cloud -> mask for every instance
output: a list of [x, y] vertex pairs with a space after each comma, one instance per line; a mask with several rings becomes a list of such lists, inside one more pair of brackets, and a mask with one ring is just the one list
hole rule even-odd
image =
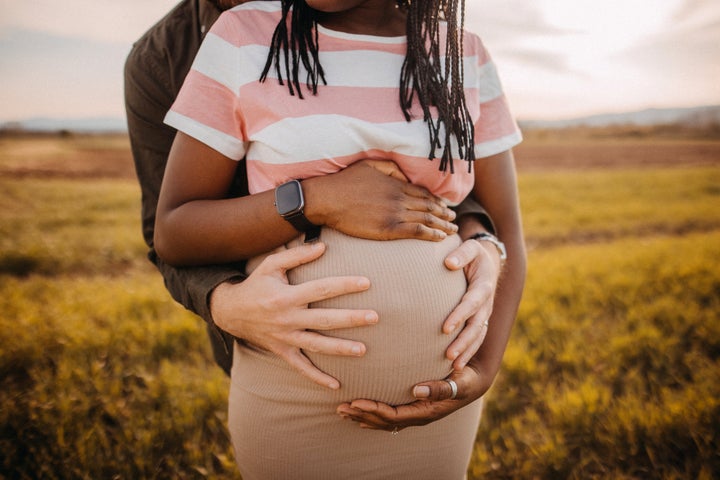
[[135, 40], [154, 23], [164, 15], [176, 4], [178, 0], [129, 0], [115, 1], [85, 0], [35, 0], [31, 2], [14, 0], [0, 0], [0, 32], [12, 29], [22, 29], [51, 34], [61, 37], [84, 39], [88, 41], [113, 42], [128, 44]]
[[712, 18], [720, 15], [720, 4], [715, 0], [685, 0], [675, 13], [673, 16], [673, 20], [679, 23], [693, 23], [699, 20], [701, 21], [709, 17]]
[[707, 67], [718, 66], [720, 57], [720, 4], [709, 4], [703, 0], [686, 0], [682, 7], [673, 17], [673, 21], [662, 31], [644, 38], [636, 44], [624, 50], [619, 57], [635, 63], [650, 65], [667, 69], [678, 70], [685, 67], [690, 63]]
[[480, 35], [492, 55], [503, 69], [518, 66], [531, 70], [537, 69], [552, 72], [570, 72], [566, 57], [562, 51], [539, 46], [539, 42], [546, 44], [557, 38], [563, 38], [573, 34], [573, 30], [556, 26], [547, 22], [536, 3], [523, 0], [491, 0], [476, 2], [471, 0], [466, 3], [467, 12], [466, 19], [466, 28]]
[[493, 54], [497, 57], [502, 56], [505, 61], [510, 61], [524, 65], [530, 69], [540, 69], [560, 73], [575, 73], [579, 74], [581, 72], [575, 72], [569, 66], [566, 58], [562, 54], [550, 52], [545, 50], [528, 48], [500, 48]]
[[3, 73], [0, 94], [1, 115], [3, 120], [19, 119], [34, 116], [46, 116], [71, 117], [79, 115], [119, 115], [123, 112], [122, 97], [122, 70], [129, 46], [116, 43], [89, 42], [82, 40], [18, 29], [5, 30], [0, 42], [0, 69]]

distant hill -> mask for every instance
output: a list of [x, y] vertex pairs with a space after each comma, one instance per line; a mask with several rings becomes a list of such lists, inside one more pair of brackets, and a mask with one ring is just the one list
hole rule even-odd
[[119, 117], [101, 117], [79, 118], [53, 118], [37, 117], [18, 121], [0, 123], [0, 131], [35, 132], [58, 132], [65, 131], [79, 133], [103, 133], [126, 132], [127, 126], [125, 118]]
[[547, 129], [577, 127], [601, 127], [625, 125], [640, 126], [673, 125], [679, 125], [691, 128], [703, 128], [715, 125], [720, 125], [720, 105], [708, 106], [684, 108], [670, 108], [662, 109], [654, 108], [631, 112], [591, 115], [586, 117], [558, 120], [528, 120], [519, 122], [523, 128], [528, 129], [542, 128]]
[[[573, 127], [602, 127], [622, 125], [647, 126], [660, 125], [680, 125], [690, 128], [703, 128], [720, 125], [720, 105], [683, 108], [666, 108], [662, 109], [654, 108], [630, 112], [602, 114], [576, 118], [557, 120], [523, 120], [519, 122], [523, 129], [559, 129]], [[17, 121], [0, 123], [0, 132], [60, 132], [64, 131], [82, 133], [127, 132], [126, 118], [115, 117], [71, 118], [67, 119], [57, 118], [43, 118], [39, 117]]]

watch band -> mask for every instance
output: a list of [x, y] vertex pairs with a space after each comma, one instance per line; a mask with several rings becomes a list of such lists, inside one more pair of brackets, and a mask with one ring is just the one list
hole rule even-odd
[[493, 244], [496, 248], [500, 256], [501, 261], [504, 262], [507, 258], [507, 251], [505, 246], [503, 242], [499, 240], [496, 236], [486, 232], [482, 232], [471, 235], [467, 240], [485, 241]]
[[305, 233], [305, 242], [307, 243], [317, 239], [319, 237], [321, 228], [308, 220], [304, 213], [305, 201], [300, 180], [291, 180], [275, 188], [275, 205], [280, 216], [300, 232]]
[[286, 220], [297, 230], [305, 233], [305, 243], [313, 241], [319, 238], [321, 227], [310, 222], [305, 216], [303, 211], [298, 211], [296, 213], [282, 217]]

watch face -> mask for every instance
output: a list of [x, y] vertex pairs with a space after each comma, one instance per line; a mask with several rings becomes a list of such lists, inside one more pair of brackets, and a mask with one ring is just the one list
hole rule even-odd
[[301, 211], [304, 206], [304, 201], [300, 184], [298, 180], [293, 180], [277, 187], [275, 191], [275, 202], [278, 213], [282, 216], [286, 216]]

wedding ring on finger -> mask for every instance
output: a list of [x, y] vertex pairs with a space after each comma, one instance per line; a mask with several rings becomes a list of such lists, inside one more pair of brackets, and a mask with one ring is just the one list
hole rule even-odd
[[395, 426], [391, 433], [393, 436], [398, 435], [399, 431], [399, 430], [398, 426]]
[[455, 381], [450, 379], [446, 379], [445, 381], [450, 385], [451, 390], [451, 394], [450, 399], [455, 399], [457, 395], [458, 391], [458, 389], [457, 385]]

